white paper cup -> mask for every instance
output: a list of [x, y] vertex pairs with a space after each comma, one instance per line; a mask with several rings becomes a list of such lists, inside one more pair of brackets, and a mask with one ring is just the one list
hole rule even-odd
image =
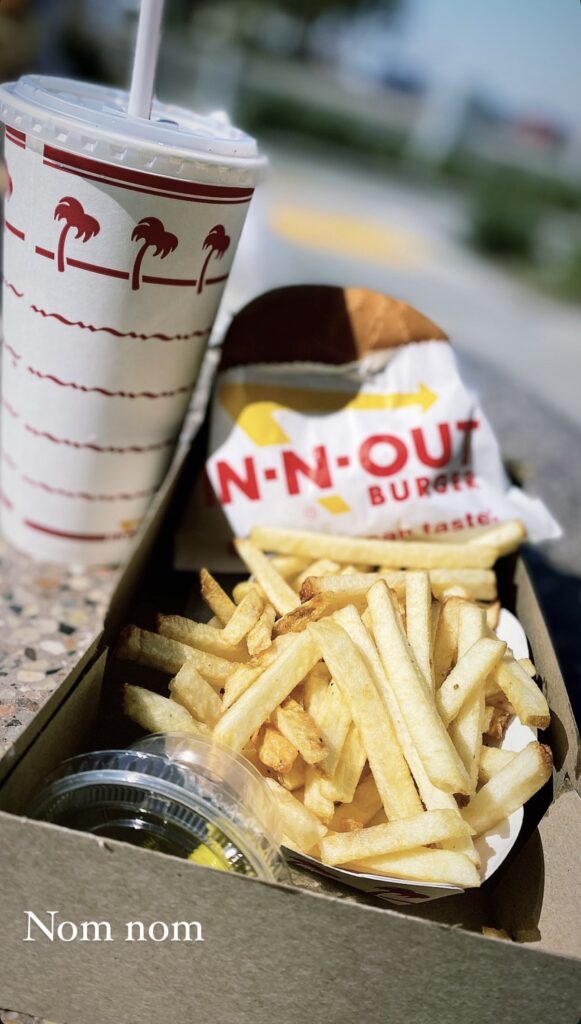
[[29, 76], [0, 87], [0, 116], [6, 127], [5, 151], [10, 183], [5, 201], [1, 449], [2, 530], [9, 540], [36, 557], [89, 564], [119, 562], [169, 463], [233, 259], [253, 190], [265, 166], [252, 139], [231, 126], [222, 113], [203, 118], [180, 108], [154, 103], [151, 121], [126, 117], [127, 93], [67, 80]]

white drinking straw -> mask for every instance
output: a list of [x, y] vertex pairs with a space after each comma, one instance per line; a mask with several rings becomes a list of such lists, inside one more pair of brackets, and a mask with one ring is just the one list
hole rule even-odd
[[158, 52], [159, 48], [164, 0], [141, 0], [140, 12], [128, 108], [128, 114], [135, 117], [150, 118]]

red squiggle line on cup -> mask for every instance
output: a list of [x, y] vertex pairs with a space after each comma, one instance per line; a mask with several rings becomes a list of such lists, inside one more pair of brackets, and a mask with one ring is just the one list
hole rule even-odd
[[86, 393], [98, 393], [108, 397], [116, 397], [134, 399], [144, 398], [149, 399], [155, 399], [169, 397], [189, 392], [194, 384], [185, 385], [175, 389], [158, 392], [150, 392], [146, 391], [140, 392], [111, 391], [98, 386], [87, 386], [72, 382], [63, 381], [54, 375], [43, 373], [28, 365], [26, 370], [33, 375], [40, 379], [47, 380], [61, 387], [70, 388]]
[[50, 433], [39, 430], [29, 424], [25, 424], [25, 430], [35, 436], [41, 438], [48, 440], [52, 443], [69, 447], [81, 450], [90, 450], [102, 453], [116, 453], [121, 454], [130, 453], [145, 453], [174, 445], [176, 441], [175, 437], [156, 443], [144, 446], [131, 445], [122, 447], [112, 446], [101, 446], [91, 443], [80, 442], [69, 439], [62, 438], [58, 438]]
[[0, 398], [0, 404], [14, 419], [18, 419], [20, 415], [8, 401], [3, 394]]
[[61, 530], [26, 519], [23, 522], [26, 527], [61, 539], [85, 542], [99, 542], [119, 540], [124, 540], [130, 538], [135, 531], [130, 531], [112, 534], [87, 534], [70, 532]]
[[193, 331], [187, 334], [168, 335], [161, 333], [156, 333], [149, 335], [132, 332], [122, 332], [112, 327], [87, 324], [81, 321], [71, 321], [61, 314], [44, 310], [32, 304], [30, 309], [45, 318], [53, 318], [64, 325], [76, 327], [93, 333], [104, 332], [119, 338], [129, 338], [137, 340], [157, 340], [165, 342], [188, 340], [194, 337], [204, 337], [210, 333], [210, 328]]
[[51, 494], [76, 499], [80, 499], [89, 501], [110, 502], [135, 500], [150, 496], [154, 494], [157, 488], [152, 488], [132, 493], [104, 494], [96, 494], [88, 492], [78, 491], [72, 491], [50, 485], [43, 481], [35, 480], [24, 474], [22, 478], [25, 483], [31, 486], [39, 488]]
[[4, 279], [3, 282], [4, 286], [11, 290], [18, 298], [24, 298], [24, 292], [20, 292], [12, 283]]
[[3, 343], [5, 349], [12, 357], [15, 363], [22, 358], [21, 354], [16, 351], [10, 344], [5, 341]]
[[1, 456], [2, 460], [6, 462], [9, 467], [14, 470], [17, 470], [17, 466], [15, 462], [9, 454], [8, 452], [2, 451]]

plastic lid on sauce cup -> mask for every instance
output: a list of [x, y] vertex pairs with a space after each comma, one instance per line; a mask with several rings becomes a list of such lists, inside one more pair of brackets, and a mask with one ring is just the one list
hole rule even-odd
[[268, 881], [288, 881], [289, 875], [280, 846], [279, 822], [276, 804], [263, 779], [250, 762], [240, 755], [206, 737], [158, 734], [146, 737], [127, 750], [104, 750], [81, 755], [65, 761], [49, 778], [28, 809], [30, 817], [190, 860], [201, 865]]
[[0, 85], [0, 120], [27, 134], [27, 144], [36, 149], [46, 143], [111, 163], [174, 177], [199, 180], [210, 172], [220, 172], [226, 179], [253, 186], [263, 178], [267, 160], [259, 154], [256, 140], [231, 124], [226, 114], [222, 111], [201, 115], [182, 107], [154, 100], [150, 120], [127, 116], [128, 93], [120, 89], [62, 78], [26, 74], [18, 80]]

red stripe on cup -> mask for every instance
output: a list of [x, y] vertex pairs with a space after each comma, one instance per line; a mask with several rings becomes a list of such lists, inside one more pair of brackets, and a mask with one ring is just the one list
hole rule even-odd
[[174, 197], [184, 196], [226, 201], [230, 200], [249, 201], [253, 193], [253, 188], [248, 188], [203, 184], [109, 164], [77, 154], [63, 151], [46, 144], [43, 151], [44, 161], [59, 165], [59, 169], [72, 172], [81, 172], [106, 179], [115, 184], [131, 184], [154, 190], [160, 190]]
[[20, 148], [25, 149], [26, 147], [26, 134], [8, 125], [5, 125], [5, 138]]
[[249, 203], [250, 198], [232, 199], [210, 198], [186, 195], [139, 186], [92, 174], [87, 172], [65, 167], [45, 159], [44, 165], [88, 180], [138, 193], [146, 194], [158, 197], [201, 204], [220, 205], [236, 205]]
[[39, 246], [35, 246], [35, 253], [44, 257], [54, 260], [55, 256], [54, 252]]
[[18, 129], [11, 125], [5, 124], [5, 134], [15, 137], [18, 141], [25, 142], [26, 140], [26, 134], [22, 131]]
[[130, 276], [128, 272], [118, 270], [113, 268], [105, 267], [70, 258], [66, 258], [67, 265], [73, 267], [102, 275], [128, 280]]

